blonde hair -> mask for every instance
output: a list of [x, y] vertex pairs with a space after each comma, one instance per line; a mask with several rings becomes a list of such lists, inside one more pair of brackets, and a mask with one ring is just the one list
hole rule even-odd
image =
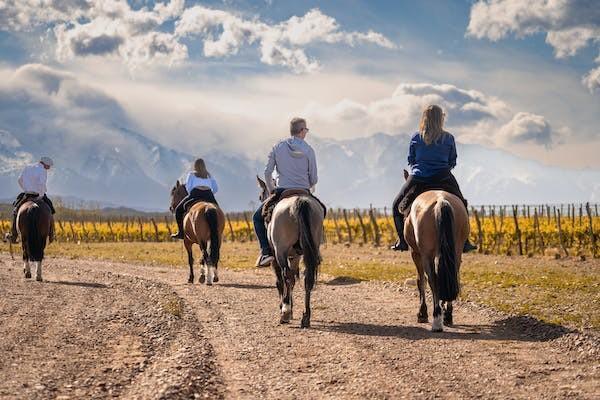
[[206, 167], [205, 163], [203, 159], [200, 158], [195, 160], [194, 165], [194, 172], [195, 176], [201, 178], [205, 179], [209, 177], [210, 175], [206, 168]]
[[428, 145], [432, 143], [435, 143], [444, 136], [446, 132], [443, 130], [444, 118], [445, 115], [441, 107], [437, 105], [430, 105], [423, 111], [419, 127], [420, 134], [424, 142]]

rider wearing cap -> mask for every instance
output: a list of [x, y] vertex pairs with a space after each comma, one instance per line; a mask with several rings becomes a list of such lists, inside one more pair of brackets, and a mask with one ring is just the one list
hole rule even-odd
[[13, 204], [14, 205], [11, 233], [6, 237], [15, 244], [18, 234], [16, 224], [16, 219], [19, 208], [27, 199], [36, 198], [43, 200], [48, 206], [53, 214], [56, 213], [52, 203], [46, 194], [47, 190], [47, 171], [54, 165], [53, 160], [49, 157], [42, 157], [38, 163], [25, 167], [17, 181], [22, 190]]

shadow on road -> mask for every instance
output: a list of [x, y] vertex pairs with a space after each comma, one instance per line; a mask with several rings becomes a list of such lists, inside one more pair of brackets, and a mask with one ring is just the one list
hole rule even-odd
[[345, 276], [340, 276], [323, 283], [327, 284], [325, 285], [337, 286], [350, 285], [357, 284], [363, 281], [363, 280], [351, 277]]
[[73, 286], [77, 286], [91, 288], [108, 288], [108, 286], [104, 284], [98, 283], [88, 282], [84, 282], [62, 281], [46, 281], [46, 283]]
[[557, 325], [545, 323], [530, 317], [522, 316], [516, 317], [510, 317], [496, 321], [492, 324], [478, 325], [454, 325], [450, 327], [445, 327], [446, 331], [439, 333], [431, 332], [429, 323], [418, 326], [384, 325], [357, 323], [352, 322], [325, 324], [313, 323], [312, 327], [316, 330], [333, 332], [364, 336], [398, 337], [413, 340], [429, 339], [470, 340], [510, 340], [532, 342], [548, 341], [556, 339], [568, 333], [577, 331]]
[[275, 285], [250, 284], [228, 283], [218, 283], [217, 285], [219, 286], [231, 288], [246, 289], [275, 289]]

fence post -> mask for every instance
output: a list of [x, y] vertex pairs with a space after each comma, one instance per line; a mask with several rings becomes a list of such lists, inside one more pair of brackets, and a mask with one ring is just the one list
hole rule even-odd
[[558, 208], [556, 211], [557, 219], [556, 217], [558, 230], [559, 239], [559, 243], [565, 253], [566, 256], [570, 256], [563, 240], [563, 236], [561, 222], [561, 212]]
[[373, 225], [374, 233], [374, 243], [376, 247], [380, 247], [381, 238], [379, 229], [373, 209], [372, 205], [371, 203], [369, 213], [372, 225]]
[[519, 251], [519, 255], [523, 255], [523, 248], [521, 232], [519, 228], [518, 221], [518, 206], [513, 206], [513, 214], [515, 225], [515, 233], [518, 241]]
[[249, 241], [253, 241], [253, 237], [252, 232], [253, 231], [252, 227], [249, 222], [248, 215], [247, 217], [247, 212], [243, 212], [244, 219], [248, 229], [248, 234], [247, 236]]
[[361, 227], [363, 239], [363, 243], [366, 244], [368, 240], [367, 238], [367, 234], [365, 226], [361, 215], [359, 210], [357, 209], [355, 209], [355, 214], [357, 217], [359, 221], [359, 224]]
[[227, 214], [225, 214], [228, 225], [229, 230], [230, 234], [230, 238], [231, 242], [234, 242], [235, 240], [234, 232], [232, 226], [229, 214], [228, 212]]
[[343, 237], [341, 232], [337, 221], [337, 217], [336, 212], [332, 209], [330, 209], [329, 212], [332, 217], [334, 224], [335, 229], [338, 240], [338, 244], [339, 242], [341, 244], [343, 241]]
[[475, 208], [472, 208], [472, 211], [475, 217], [477, 229], [477, 232], [478, 252], [481, 253], [483, 252], [483, 235], [479, 213]]
[[589, 224], [589, 231], [591, 246], [592, 254], [593, 258], [596, 258], [597, 256], [596, 237], [593, 230], [593, 221], [590, 207], [589, 203], [586, 203], [586, 211], [588, 216]]
[[351, 226], [350, 226], [347, 214], [347, 210], [345, 209], [343, 209], [343, 214], [348, 233], [349, 243], [353, 243], [353, 239], [352, 235]]
[[143, 226], [142, 222], [141, 217], [138, 217], [139, 230], [140, 236], [140, 241], [144, 242], [143, 230]]
[[154, 219], [155, 218], [151, 218], [150, 220], [153, 225], [155, 233], [155, 241], [158, 242], [159, 242], [159, 233], [157, 225]]
[[168, 233], [168, 238], [170, 238], [172, 234], [171, 226], [170, 225], [170, 221], [169, 221], [167, 216], [165, 215], [164, 217], [165, 223]]

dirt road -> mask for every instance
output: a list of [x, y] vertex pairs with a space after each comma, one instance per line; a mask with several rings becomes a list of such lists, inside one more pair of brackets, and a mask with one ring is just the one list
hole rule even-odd
[[303, 289], [296, 290], [295, 317], [291, 325], [278, 325], [277, 294], [270, 270], [220, 271], [221, 282], [212, 287], [186, 284], [186, 269], [50, 258], [45, 264], [44, 283], [24, 280], [20, 266], [4, 255], [0, 255], [0, 397], [7, 398], [286, 398], [598, 398], [600, 394], [600, 364], [597, 338], [520, 317], [509, 317], [466, 302], [455, 306], [455, 326], [442, 333], [430, 333], [430, 324], [416, 324], [417, 299], [414, 287], [323, 278], [314, 293], [312, 329], [299, 330]]

